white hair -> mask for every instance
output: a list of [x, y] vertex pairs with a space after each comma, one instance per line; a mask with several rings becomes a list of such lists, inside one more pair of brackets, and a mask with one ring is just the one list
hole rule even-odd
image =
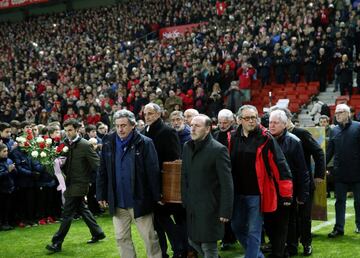
[[234, 115], [232, 111], [228, 109], [223, 109], [219, 111], [218, 115], [218, 119], [223, 118], [227, 119], [228, 120], [234, 120]]
[[184, 116], [185, 114], [189, 114], [189, 113], [194, 116], [199, 115], [199, 114], [198, 110], [194, 109], [187, 109], [186, 111], [185, 109]]
[[288, 119], [285, 112], [282, 110], [275, 110], [270, 113], [269, 121], [274, 120], [272, 119], [278, 118], [282, 123], [287, 124]]
[[348, 105], [344, 104], [338, 104], [336, 107], [336, 108], [335, 112], [342, 111], [348, 112], [350, 115], [350, 107]]

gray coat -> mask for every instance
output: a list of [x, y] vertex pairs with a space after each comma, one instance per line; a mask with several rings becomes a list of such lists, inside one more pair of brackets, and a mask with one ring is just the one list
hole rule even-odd
[[233, 185], [231, 173], [231, 163], [227, 149], [209, 135], [202, 141], [195, 144], [193, 140], [185, 143], [183, 152], [182, 175], [181, 181], [182, 185], [182, 200], [186, 210], [188, 235], [191, 240], [197, 242], [214, 242], [223, 238], [224, 232], [224, 224], [220, 222], [219, 218], [222, 217], [230, 219], [232, 214], [233, 202]]

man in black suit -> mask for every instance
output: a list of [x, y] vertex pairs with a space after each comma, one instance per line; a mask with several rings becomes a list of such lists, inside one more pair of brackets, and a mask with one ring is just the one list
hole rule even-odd
[[[163, 258], [168, 257], [167, 252], [167, 243], [165, 233], [168, 237], [174, 253], [174, 257], [186, 257], [187, 247], [187, 240], [185, 218], [185, 212], [183, 208], [180, 204], [166, 204], [164, 205], [157, 205], [154, 213], [155, 225], [155, 229], [158, 234]], [[166, 125], [161, 118], [161, 110], [160, 106], [154, 103], [148, 103], [144, 109], [144, 114], [146, 126], [143, 132], [145, 136], [147, 136], [153, 140], [158, 156], [159, 166], [162, 170], [163, 162], [176, 160], [180, 158], [181, 148], [179, 139], [176, 130]], [[171, 219], [170, 215], [174, 215], [175, 222]]]
[[[313, 137], [310, 132], [302, 128], [295, 127], [291, 120], [292, 115], [288, 109], [284, 109], [285, 112], [288, 118], [287, 130], [299, 138], [301, 142], [308, 171], [310, 172], [310, 195], [308, 199], [304, 204], [300, 204], [298, 210], [299, 228], [300, 242], [302, 243], [304, 250], [304, 255], [308, 256], [312, 254], [312, 250], [311, 221], [311, 213], [313, 196], [315, 188], [315, 183], [319, 183], [324, 180], [325, 172], [325, 156], [324, 152], [320, 146], [317, 142]], [[315, 164], [314, 170], [312, 173], [311, 156]], [[297, 253], [297, 249], [292, 253], [290, 249], [290, 254], [295, 254]]]
[[54, 235], [52, 239], [52, 243], [46, 246], [46, 249], [52, 252], [60, 252], [62, 244], [70, 228], [73, 219], [77, 212], [79, 212], [90, 231], [92, 238], [86, 243], [93, 244], [106, 237], [101, 227], [96, 222], [95, 218], [86, 205], [84, 199], [88, 192], [92, 172], [97, 170], [99, 166], [99, 157], [88, 141], [80, 137], [78, 131], [80, 127], [80, 123], [74, 119], [68, 119], [63, 124], [65, 132], [67, 138], [66, 142], [68, 145], [69, 150], [63, 170], [66, 177], [66, 186], [67, 188], [64, 194], [65, 200], [64, 208], [62, 216], [62, 222], [58, 231]]

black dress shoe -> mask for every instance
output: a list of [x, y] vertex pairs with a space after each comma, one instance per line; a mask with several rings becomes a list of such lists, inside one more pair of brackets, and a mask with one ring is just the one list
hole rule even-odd
[[60, 252], [61, 250], [61, 244], [55, 243], [53, 243], [48, 245], [47, 244], [46, 249], [52, 252], [53, 253]]
[[335, 228], [331, 233], [328, 234], [328, 238], [335, 238], [339, 236], [343, 236], [344, 234], [344, 232], [336, 230]]
[[86, 242], [89, 244], [97, 243], [98, 241], [104, 239], [106, 237], [104, 233], [94, 236], [89, 240]]
[[308, 246], [304, 246], [304, 248], [303, 255], [306, 256], [310, 256], [311, 255], [313, 250], [312, 251], [312, 246], [310, 245], [306, 245]]

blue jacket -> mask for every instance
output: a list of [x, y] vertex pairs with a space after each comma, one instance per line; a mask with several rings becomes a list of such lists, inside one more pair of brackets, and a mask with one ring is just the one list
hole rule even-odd
[[8, 172], [8, 169], [9, 165], [13, 163], [11, 159], [0, 159], [0, 192], [3, 193], [12, 193], [15, 189], [15, 184], [14, 179], [16, 171]]
[[36, 172], [40, 172], [39, 173], [43, 171], [43, 167], [42, 166], [39, 162], [34, 160], [19, 148], [15, 148], [10, 154], [10, 158], [14, 161], [18, 173], [17, 174], [15, 180], [16, 186], [21, 187], [34, 187], [35, 185], [35, 180], [37, 175]]
[[[158, 157], [153, 143], [151, 139], [135, 131], [134, 130], [134, 135], [123, 155], [123, 159], [128, 154], [132, 160], [131, 175], [131, 186], [134, 202], [134, 217], [136, 218], [152, 213], [154, 204], [161, 199], [160, 194], [160, 171], [158, 163]], [[116, 132], [114, 132], [104, 136], [99, 171], [97, 176], [96, 191], [97, 200], [107, 201], [109, 205], [109, 211], [111, 215], [115, 215], [115, 196], [116, 192], [115, 161], [115, 152], [116, 154], [115, 143]]]
[[360, 123], [355, 121], [350, 121], [344, 126], [338, 125], [331, 130], [330, 135], [327, 151], [326, 159], [328, 163], [334, 156], [334, 167], [333, 174], [335, 182], [352, 183], [356, 182], [360, 182]]

